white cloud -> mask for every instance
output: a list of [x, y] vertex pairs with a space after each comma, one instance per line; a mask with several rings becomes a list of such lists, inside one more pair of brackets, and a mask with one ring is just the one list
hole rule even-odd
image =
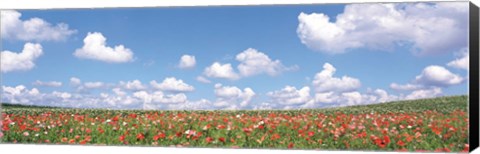
[[37, 80], [31, 84], [33, 84], [33, 85], [37, 86], [41, 86], [54, 87], [58, 87], [62, 86], [62, 82], [54, 81], [50, 81], [46, 82]]
[[414, 84], [409, 84], [401, 85], [396, 83], [392, 83], [391, 85], [390, 83], [390, 88], [395, 90], [402, 91], [406, 91], [417, 90], [423, 88], [423, 86], [422, 85]]
[[206, 78], [202, 76], [198, 76], [197, 75], [196, 80], [203, 83], [211, 83], [211, 81]]
[[336, 78], [332, 76], [336, 73], [336, 68], [330, 64], [326, 62], [323, 66], [323, 70], [315, 75], [315, 77], [313, 81], [313, 85], [317, 93], [318, 92], [328, 92], [332, 91], [339, 92], [348, 92], [353, 91], [357, 89], [361, 86], [361, 82], [358, 79], [346, 76], [344, 76], [341, 78]]
[[193, 101], [188, 101], [184, 103], [170, 104], [167, 105], [166, 109], [173, 110], [212, 110], [216, 109], [212, 107], [212, 102], [206, 99], [199, 99], [201, 100]]
[[64, 99], [68, 99], [72, 97], [72, 95], [70, 93], [66, 92], [61, 92], [53, 91], [52, 94], [53, 95], [60, 98]]
[[150, 82], [150, 85], [156, 89], [173, 92], [190, 92], [194, 90], [194, 87], [185, 83], [184, 82], [183, 80], [174, 78], [175, 77], [167, 77], [161, 82], [163, 83], [158, 83], [154, 80]]
[[463, 69], [468, 71], [469, 69], [469, 58], [468, 49], [465, 48], [465, 49], [460, 52], [460, 56], [462, 57], [457, 58], [449, 63], [446, 65], [454, 68]]
[[130, 81], [124, 82], [125, 81], [120, 81], [119, 85], [124, 89], [131, 90], [141, 90], [146, 89], [146, 86], [142, 84], [139, 80], [132, 80], [134, 81]]
[[86, 88], [93, 89], [105, 87], [103, 86], [106, 85], [102, 82], [86, 82], [85, 84], [84, 82], [84, 87]]
[[310, 96], [310, 88], [306, 86], [298, 90], [295, 87], [291, 86], [284, 86], [286, 87], [278, 91], [268, 92], [267, 94], [272, 100], [274, 102], [286, 105], [303, 104], [313, 100]]
[[363, 99], [362, 94], [358, 93], [360, 92], [354, 91], [356, 92], [350, 92], [342, 93], [341, 96], [342, 100], [345, 100], [341, 102], [344, 104], [351, 105], [359, 105], [363, 103], [366, 103], [361, 99]]
[[432, 86], [439, 86], [444, 87], [448, 86], [455, 85], [462, 83], [464, 80], [461, 76], [452, 73], [443, 67], [435, 65], [430, 65], [425, 68], [420, 75], [416, 76], [415, 81], [415, 83], [418, 83], [423, 85]]
[[195, 56], [191, 55], [183, 55], [180, 60], [178, 66], [180, 68], [191, 68], [195, 67], [196, 63], [196, 61]]
[[269, 56], [252, 48], [249, 48], [244, 51], [236, 56], [236, 60], [240, 62], [240, 63], [237, 67], [241, 75], [246, 77], [255, 75], [263, 73], [265, 73], [271, 76], [274, 76], [279, 74], [284, 71], [297, 69], [296, 68], [298, 67], [293, 67], [289, 68], [284, 66], [281, 62], [280, 60], [276, 60], [272, 61], [269, 57]]
[[128, 94], [120, 88], [113, 88], [112, 90], [114, 94], [120, 96], [124, 96]]
[[101, 33], [97, 32], [92, 32], [94, 33], [89, 32], [83, 41], [85, 45], [81, 48], [75, 50], [74, 55], [79, 58], [89, 59], [102, 61], [112, 63], [121, 63], [133, 61], [133, 53], [130, 49], [126, 48], [122, 45], [118, 45], [113, 48], [106, 45], [106, 39]]
[[389, 51], [396, 46], [408, 45], [412, 45], [411, 50], [415, 55], [423, 55], [450, 52], [456, 51], [467, 46], [468, 12], [468, 2], [439, 2], [434, 4], [418, 3], [404, 4], [400, 3], [396, 4], [352, 4], [345, 7], [344, 12], [336, 16], [335, 20], [329, 19], [332, 18], [322, 13], [314, 13], [308, 14], [301, 12], [298, 17], [299, 24], [297, 28], [297, 33], [302, 43], [311, 49], [331, 54], [347, 52], [349, 49], [362, 48], [367, 48], [377, 50], [385, 50]]
[[218, 83], [214, 85], [215, 89], [214, 92], [217, 97], [217, 101], [213, 104], [217, 107], [224, 107], [230, 109], [239, 109], [237, 108], [248, 106], [251, 101], [256, 94], [255, 93], [252, 89], [247, 87], [243, 91], [237, 87], [233, 86], [224, 86]]
[[29, 90], [26, 86], [22, 85], [17, 85], [19, 86], [12, 87], [6, 86], [2, 86], [2, 102], [6, 102], [16, 104], [22, 104], [31, 105], [37, 100], [41, 99], [41, 95], [39, 90], [35, 88], [33, 88]]
[[77, 86], [81, 85], [81, 80], [80, 79], [75, 77], [71, 77], [70, 80], [70, 84], [74, 86]]
[[160, 91], [156, 91], [151, 93], [144, 91], [139, 91], [134, 93], [133, 92], [133, 96], [140, 99], [145, 103], [162, 103], [166, 104], [173, 103], [183, 103], [187, 101], [187, 99], [186, 95], [182, 93], [174, 94], [170, 94], [166, 95], [162, 92]]
[[53, 25], [50, 23], [40, 18], [32, 18], [24, 21], [20, 19], [21, 15], [19, 12], [10, 10], [1, 10], [1, 28], [0, 32], [3, 39], [7, 39], [27, 41], [60, 41], [64, 40], [77, 31], [69, 29], [68, 25], [64, 23], [58, 23], [57, 25]]
[[315, 96], [315, 102], [324, 103], [332, 103], [336, 102], [337, 99], [338, 101], [338, 95], [332, 91], [328, 92], [324, 92], [316, 93]]
[[404, 98], [407, 100], [418, 99], [427, 98], [431, 98], [439, 96], [442, 94], [442, 89], [438, 87], [434, 87], [436, 88], [424, 89], [416, 90], [411, 93]]
[[212, 65], [206, 68], [205, 69], [203, 73], [205, 76], [213, 78], [222, 78], [232, 80], [236, 80], [240, 78], [240, 76], [236, 73], [234, 71], [230, 63], [224, 64], [222, 64], [218, 62], [214, 62]]
[[401, 99], [397, 96], [388, 94], [389, 93], [382, 89], [376, 89], [374, 90], [367, 90], [367, 92], [366, 93], [362, 93], [357, 91], [345, 92], [328, 92], [316, 93], [315, 96], [315, 101], [317, 105], [340, 106], [363, 105], [365, 104], [378, 103], [388, 102], [397, 100]]
[[34, 61], [43, 54], [42, 47], [40, 44], [26, 43], [23, 48], [23, 49], [21, 53], [17, 53], [10, 51], [2, 51], [0, 56], [1, 58], [0, 65], [1, 63], [1, 72], [4, 73], [14, 71], [24, 71], [32, 69], [35, 65]]

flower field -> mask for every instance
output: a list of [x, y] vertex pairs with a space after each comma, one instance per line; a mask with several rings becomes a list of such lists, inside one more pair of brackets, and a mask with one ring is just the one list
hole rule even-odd
[[338, 108], [322, 109], [294, 110], [225, 111], [160, 111], [80, 109], [46, 108], [4, 106], [2, 110], [1, 131], [0, 136], [2, 142], [15, 143], [58, 144], [115, 145], [140, 146], [212, 147], [233, 148], [301, 149], [348, 150], [413, 151], [468, 152], [468, 119], [467, 96], [455, 96], [431, 99], [417, 100]]

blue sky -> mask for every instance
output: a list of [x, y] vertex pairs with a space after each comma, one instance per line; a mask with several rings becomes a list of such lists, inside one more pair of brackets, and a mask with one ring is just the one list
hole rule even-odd
[[[444, 3], [432, 4], [411, 3], [407, 4], [323, 5], [255, 6], [148, 8], [112, 9], [44, 10], [22, 10], [2, 12], [2, 61], [11, 61], [2, 63], [2, 101], [16, 103], [84, 107], [135, 108], [145, 108], [142, 103], [149, 102], [154, 109], [264, 109], [315, 108], [327, 106], [341, 106], [374, 103], [386, 101], [463, 94], [467, 94], [468, 74], [467, 27], [467, 12], [462, 10], [468, 3], [459, 2], [448, 4]], [[133, 55], [122, 60], [115, 59], [113, 55], [105, 56], [105, 47], [96, 47], [82, 50], [83, 55], [74, 53], [85, 45], [84, 39], [91, 35], [93, 44], [98, 43], [100, 35], [105, 38], [108, 49], [121, 45]], [[28, 42], [41, 44], [41, 55], [28, 57], [35, 66], [20, 66], [25, 59], [7, 55], [7, 51], [20, 54]], [[162, 88], [156, 88], [149, 83], [153, 80], [159, 83], [169, 77], [174, 77], [176, 83], [182, 80], [184, 88], [191, 87], [195, 90], [178, 90], [173, 92]], [[210, 74], [205, 70], [216, 62], [231, 65], [233, 75], [238, 78], [223, 79], [217, 75], [221, 70], [212, 69]], [[189, 68], [179, 68], [179, 61], [183, 55], [195, 56], [195, 63]], [[128, 82], [138, 80], [144, 88], [132, 90], [121, 86], [120, 81]], [[87, 82], [103, 82], [103, 87], [78, 90]], [[134, 102], [125, 106], [118, 102], [129, 97]], [[126, 92], [126, 95], [114, 95], [113, 88]], [[81, 84], [75, 85], [70, 82], [73, 77], [81, 80]], [[394, 88], [393, 83], [405, 86], [409, 84], [412, 88]], [[329, 75], [325, 78], [314, 78], [322, 71]], [[196, 80], [200, 75], [211, 82], [207, 83]], [[105, 99], [119, 98], [106, 106]], [[244, 72], [240, 70], [241, 63], [249, 68]], [[244, 53], [248, 57], [239, 61], [240, 53]], [[369, 7], [365, 14], [355, 12]], [[39, 94], [27, 94], [34, 89], [38, 90]], [[182, 85], [171, 83], [170, 85], [181, 89]], [[57, 96], [58, 92], [65, 93], [67, 97]], [[36, 23], [31, 19], [40, 19], [43, 23]], [[166, 101], [152, 99], [158, 96]], [[59, 28], [60, 23], [69, 27]], [[333, 72], [326, 65], [335, 67]], [[62, 83], [55, 86], [47, 83]], [[205, 108], [209, 103], [213, 108]], [[79, 99], [87, 96], [92, 99]], [[101, 93], [109, 95], [102, 98]], [[385, 96], [379, 93], [389, 93]]]

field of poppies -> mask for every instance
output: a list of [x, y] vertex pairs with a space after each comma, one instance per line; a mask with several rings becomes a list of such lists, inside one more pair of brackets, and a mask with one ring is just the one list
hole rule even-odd
[[323, 109], [293, 110], [228, 111], [152, 111], [130, 110], [101, 110], [27, 107], [23, 106], [3, 106], [0, 137], [2, 142], [15, 143], [60, 144], [114, 145], [196, 147], [249, 148], [287, 149], [360, 150], [408, 151], [468, 152], [468, 96], [454, 96], [430, 99], [406, 101], [359, 106]]

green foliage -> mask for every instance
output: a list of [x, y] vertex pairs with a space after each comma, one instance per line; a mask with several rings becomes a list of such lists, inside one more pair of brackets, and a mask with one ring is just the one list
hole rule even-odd
[[3, 106], [2, 120], [3, 142], [16, 143], [90, 144], [101, 145], [135, 145], [168, 146], [218, 147], [259, 148], [276, 148], [321, 149], [377, 150], [390, 151], [394, 150], [411, 151], [421, 150], [434, 151], [463, 151], [468, 150], [468, 96], [453, 96], [430, 99], [415, 100], [357, 106], [322, 109], [235, 111], [154, 111], [132, 110], [78, 109], [31, 107], [8, 105]]

